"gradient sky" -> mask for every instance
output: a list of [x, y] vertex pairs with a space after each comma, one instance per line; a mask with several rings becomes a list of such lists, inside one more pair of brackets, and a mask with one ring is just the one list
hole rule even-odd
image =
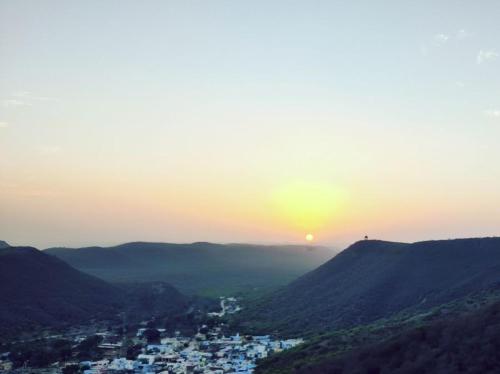
[[0, 240], [36, 246], [110, 244], [134, 240], [302, 243], [307, 232], [314, 233], [318, 243], [341, 246], [364, 236], [409, 241], [439, 238], [500, 235], [500, 1], [486, 1], [186, 1], [48, 1], [0, 0]]

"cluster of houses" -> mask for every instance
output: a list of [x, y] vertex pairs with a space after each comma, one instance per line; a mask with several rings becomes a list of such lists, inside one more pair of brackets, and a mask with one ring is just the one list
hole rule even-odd
[[9, 356], [10, 352], [3, 352], [5, 353], [0, 353], [0, 373], [12, 371], [11, 370], [13, 366], [12, 363], [9, 359]]
[[[149, 335], [152, 329], [144, 327], [138, 329], [133, 339], [133, 343], [136, 349], [132, 355], [128, 354], [121, 337], [110, 332], [92, 333], [102, 337], [98, 346], [104, 354], [103, 358], [95, 361], [88, 361], [65, 363], [55, 363], [51, 368], [30, 370], [29, 373], [50, 374], [57, 374], [64, 373], [64, 367], [69, 365], [78, 367], [78, 372], [85, 374], [119, 374], [123, 373], [146, 374], [152, 373], [171, 374], [248, 374], [253, 373], [257, 360], [266, 357], [270, 354], [288, 349], [302, 343], [303, 339], [289, 339], [285, 340], [273, 339], [270, 335], [258, 336], [242, 336], [238, 334], [231, 336], [224, 336], [224, 325], [222, 323], [210, 328], [204, 325], [199, 328], [197, 334], [189, 337], [183, 336], [178, 332], [169, 336], [165, 329], [155, 329], [157, 335], [152, 345]], [[227, 314], [236, 313], [240, 308], [235, 298], [221, 298], [221, 312], [208, 314], [213, 317], [221, 317]], [[9, 371], [12, 367], [7, 355], [0, 355], [0, 372]], [[87, 336], [82, 335], [73, 337], [75, 344], [85, 340]], [[25, 371], [17, 369], [22, 374]]]
[[[131, 360], [122, 357], [106, 359], [92, 362], [88, 361], [80, 363], [84, 374], [117, 373], [129, 372], [145, 374], [152, 373], [175, 374], [224, 374], [228, 373], [251, 374], [256, 366], [256, 360], [267, 357], [270, 353], [289, 349], [301, 343], [303, 339], [274, 340], [269, 336], [242, 336], [238, 334], [228, 337], [220, 336], [220, 327], [215, 327], [204, 334], [200, 332], [193, 337], [176, 336], [162, 338], [159, 344], [149, 344], [145, 345], [135, 359]], [[140, 329], [138, 333], [140, 337], [145, 330]]]
[[[210, 329], [206, 326], [202, 326], [197, 334], [191, 337], [181, 336], [178, 332], [172, 337], [163, 337], [158, 344], [145, 344], [135, 359], [129, 360], [122, 357], [116, 358], [111, 358], [94, 362], [81, 362], [81, 366], [86, 368], [82, 373], [92, 374], [130, 372], [144, 374], [154, 373], [171, 374], [226, 374], [230, 373], [247, 374], [253, 373], [257, 360], [267, 357], [270, 353], [279, 352], [293, 347], [303, 342], [301, 339], [273, 340], [269, 335], [261, 336], [244, 336], [236, 335], [225, 337], [220, 325]], [[232, 314], [241, 310], [236, 298], [228, 297], [220, 297], [221, 311], [209, 313], [210, 317], [222, 317], [226, 314]], [[136, 339], [142, 339], [148, 328], [139, 328], [136, 335]], [[120, 346], [103, 342], [100, 347], [113, 349]], [[165, 334], [165, 330], [158, 329], [159, 334]]]

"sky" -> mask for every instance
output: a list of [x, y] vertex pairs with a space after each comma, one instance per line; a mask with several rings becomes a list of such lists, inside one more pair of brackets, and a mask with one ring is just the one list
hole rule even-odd
[[314, 235], [315, 243], [340, 247], [364, 237], [403, 241], [500, 235], [500, 1], [284, 1], [266, 0], [92, 1], [0, 0], [0, 238], [16, 245], [51, 246], [109, 245], [135, 240], [181, 242], [201, 241], [269, 243], [304, 243], [307, 234]]

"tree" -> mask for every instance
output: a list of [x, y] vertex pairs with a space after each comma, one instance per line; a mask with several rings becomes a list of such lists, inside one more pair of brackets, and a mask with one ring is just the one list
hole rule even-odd
[[160, 334], [158, 330], [156, 329], [146, 329], [143, 334], [146, 339], [148, 343], [159, 342], [160, 338]]
[[100, 336], [94, 335], [96, 336], [91, 336], [87, 338], [83, 341], [77, 346], [78, 356], [79, 359], [82, 360], [92, 359], [100, 357], [102, 353], [98, 346], [101, 342], [103, 338]]

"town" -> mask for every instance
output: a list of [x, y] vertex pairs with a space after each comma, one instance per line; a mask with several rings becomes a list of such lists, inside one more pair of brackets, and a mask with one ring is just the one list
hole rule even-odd
[[265, 358], [271, 354], [292, 348], [302, 343], [304, 339], [275, 339], [269, 335], [258, 336], [237, 334], [225, 336], [225, 324], [221, 318], [227, 314], [233, 314], [241, 310], [236, 298], [220, 297], [221, 312], [207, 313], [211, 320], [219, 320], [209, 326], [204, 324], [198, 327], [197, 333], [191, 336], [185, 336], [178, 331], [169, 335], [165, 329], [148, 327], [150, 321], [144, 321], [133, 336], [131, 345], [125, 351], [123, 339], [115, 333], [107, 331], [96, 332], [91, 336], [73, 336], [72, 340], [75, 345], [94, 346], [102, 354], [97, 360], [75, 360], [70, 358], [64, 362], [53, 362], [44, 368], [33, 370], [27, 362], [22, 368], [14, 369], [8, 352], [0, 352], [0, 372], [61, 373], [65, 374], [74, 373], [92, 374], [113, 373], [134, 373], [147, 374], [152, 373], [175, 374], [225, 374], [229, 373], [248, 374], [253, 373], [259, 359]]

